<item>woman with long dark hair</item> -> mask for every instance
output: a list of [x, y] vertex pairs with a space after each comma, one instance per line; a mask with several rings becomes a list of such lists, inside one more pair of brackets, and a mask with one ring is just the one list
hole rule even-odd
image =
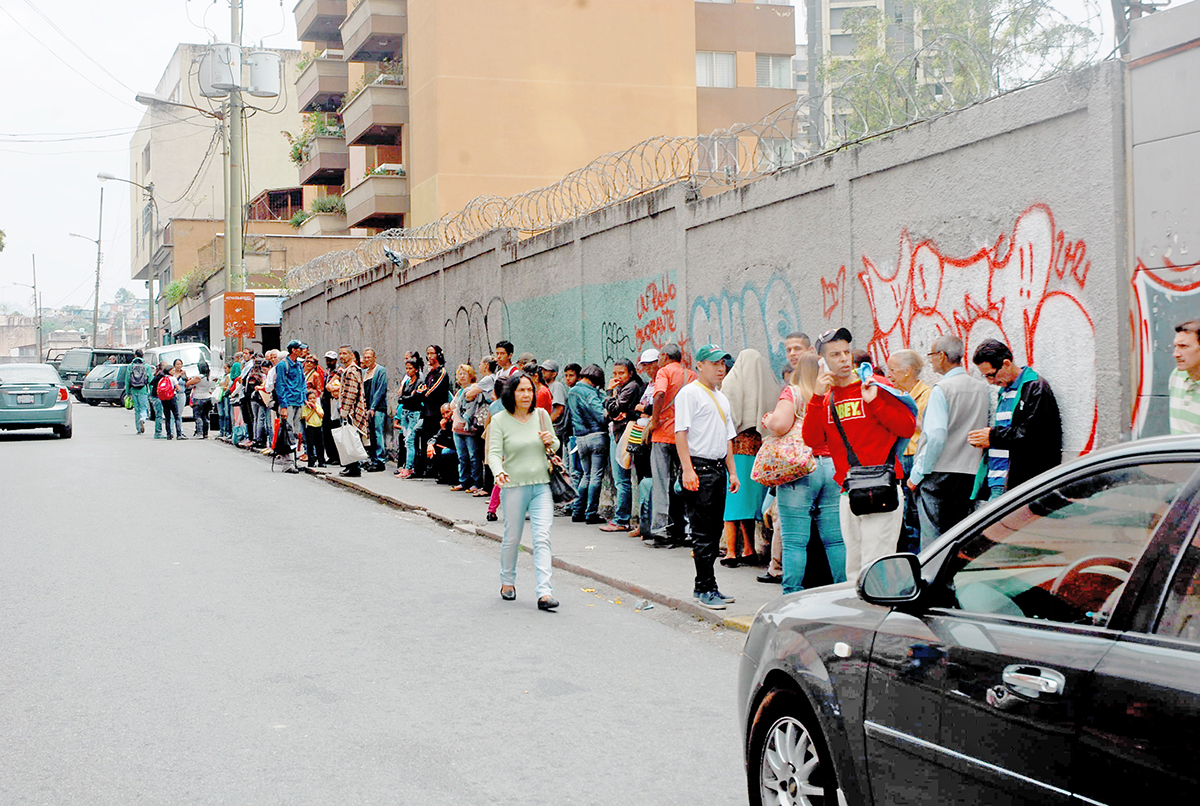
[[523, 373], [514, 376], [504, 387], [501, 396], [504, 410], [494, 415], [489, 427], [488, 461], [500, 489], [505, 522], [501, 550], [501, 597], [508, 602], [516, 598], [516, 565], [526, 514], [530, 520], [533, 536], [533, 556], [537, 580], [538, 608], [549, 612], [560, 605], [553, 597], [551, 584], [552, 564], [550, 532], [553, 518], [553, 499], [549, 483], [548, 453], [557, 451], [560, 443], [554, 432], [548, 416], [535, 407], [536, 390], [532, 379]]
[[[418, 435], [418, 455], [424, 457], [427, 442], [435, 436], [440, 427], [442, 406], [449, 402], [451, 382], [444, 366], [444, 353], [439, 345], [429, 345], [426, 350], [426, 360], [429, 368], [424, 380], [416, 390], [422, 405], [422, 422]], [[436, 477], [436, 469], [428, 462], [423, 475], [427, 477]]]
[[580, 470], [572, 521], [593, 524], [602, 524], [606, 521], [598, 516], [599, 494], [608, 456], [608, 435], [604, 409], [599, 390], [604, 387], [604, 372], [598, 365], [590, 364], [580, 371], [579, 380], [568, 394], [568, 408], [576, 441], [578, 459]]
[[632, 491], [631, 486], [631, 468], [622, 465], [618, 453], [618, 444], [626, 427], [637, 420], [636, 408], [645, 388], [630, 359], [619, 359], [614, 362], [612, 375], [603, 404], [611, 425], [611, 466], [616, 498], [612, 521], [600, 527], [601, 531], [616, 532], [626, 532], [631, 530]]
[[410, 478], [414, 473], [418, 459], [418, 433], [421, 428], [424, 404], [423, 398], [417, 391], [421, 384], [420, 372], [423, 367], [422, 359], [414, 352], [409, 352], [405, 360], [405, 375], [400, 384], [395, 417], [395, 427], [400, 436], [404, 452], [403, 464], [393, 474], [402, 478]]

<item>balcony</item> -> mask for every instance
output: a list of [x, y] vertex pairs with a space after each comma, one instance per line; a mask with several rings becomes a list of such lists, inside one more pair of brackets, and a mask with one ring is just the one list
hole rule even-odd
[[347, 142], [352, 145], [401, 145], [401, 127], [407, 126], [409, 119], [407, 88], [401, 85], [381, 83], [368, 85], [342, 110], [342, 118], [345, 125]]
[[344, 175], [349, 166], [349, 155], [347, 142], [344, 137], [328, 136], [316, 136], [311, 140], [306, 148], [307, 159], [299, 166], [299, 180], [301, 185], [343, 185]]
[[346, 191], [343, 197], [347, 210], [346, 222], [349, 227], [389, 228], [403, 226], [404, 217], [409, 213], [409, 202], [407, 177], [390, 175], [369, 175], [363, 181]]
[[407, 33], [406, 0], [362, 0], [351, 10], [340, 28], [346, 61], [363, 62], [378, 62], [388, 60], [398, 60], [401, 54], [401, 38]]
[[335, 111], [341, 105], [348, 90], [348, 64], [340, 59], [316, 58], [308, 64], [296, 79], [297, 97], [301, 112]]
[[310, 42], [341, 43], [340, 26], [345, 19], [347, 11], [347, 0], [300, 0], [294, 8], [298, 40]]

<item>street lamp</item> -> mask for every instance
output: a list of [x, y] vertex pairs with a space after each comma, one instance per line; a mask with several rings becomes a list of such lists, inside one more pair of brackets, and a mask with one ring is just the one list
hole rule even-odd
[[77, 237], [94, 242], [97, 247], [97, 256], [94, 300], [93, 321], [93, 335], [92, 348], [98, 348], [98, 312], [100, 285], [100, 274], [102, 258], [101, 245], [103, 205], [103, 187], [100, 187], [100, 206], [98, 228], [98, 235], [96, 239], [70, 232], [71, 237]]
[[152, 347], [157, 346], [157, 329], [155, 323], [154, 266], [155, 236], [155, 219], [158, 213], [156, 202], [154, 196], [154, 182], [145, 185], [104, 172], [99, 172], [96, 177], [100, 182], [109, 181], [117, 181], [126, 183], [142, 189], [147, 195], [151, 209], [150, 246], [147, 287], [149, 300], [148, 305], [148, 346]]

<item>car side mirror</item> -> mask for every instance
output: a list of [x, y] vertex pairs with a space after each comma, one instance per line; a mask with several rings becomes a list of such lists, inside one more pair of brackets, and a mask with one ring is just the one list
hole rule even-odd
[[916, 555], [908, 553], [899, 553], [882, 557], [875, 561], [860, 574], [857, 585], [858, 596], [866, 602], [886, 607], [891, 607], [915, 601], [921, 592], [920, 562]]

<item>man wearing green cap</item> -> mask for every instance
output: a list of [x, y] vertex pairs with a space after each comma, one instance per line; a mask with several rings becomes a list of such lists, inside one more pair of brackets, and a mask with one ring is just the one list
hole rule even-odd
[[683, 498], [691, 533], [696, 574], [693, 594], [701, 606], [720, 611], [735, 600], [719, 592], [714, 572], [714, 564], [723, 527], [726, 490], [735, 494], [740, 487], [735, 468], [732, 441], [736, 435], [729, 401], [718, 389], [726, 371], [725, 360], [731, 357], [717, 345], [707, 344], [696, 352], [698, 378], [682, 388], [675, 398], [675, 441], [682, 472]]

